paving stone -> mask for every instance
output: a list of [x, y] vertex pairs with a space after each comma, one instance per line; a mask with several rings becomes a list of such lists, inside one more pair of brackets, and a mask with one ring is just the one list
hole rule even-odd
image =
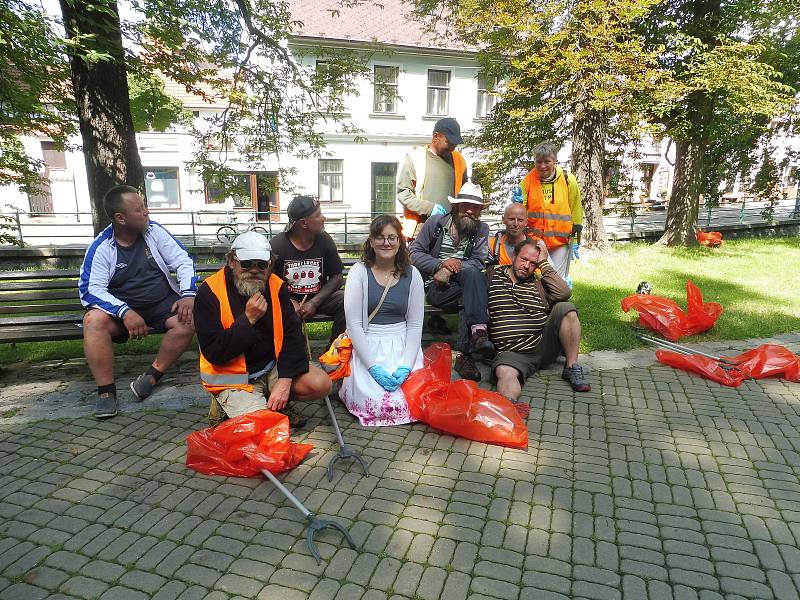
[[104, 591], [108, 589], [109, 585], [102, 581], [78, 575], [71, 578], [66, 581], [60, 586], [59, 591], [75, 597], [90, 599], [99, 597]]

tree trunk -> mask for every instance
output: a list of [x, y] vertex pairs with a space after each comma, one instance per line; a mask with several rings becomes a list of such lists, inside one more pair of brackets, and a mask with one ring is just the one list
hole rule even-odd
[[[60, 0], [67, 37], [88, 36], [80, 39], [84, 47], [71, 58], [72, 80], [85, 161], [95, 234], [100, 232], [110, 221], [102, 206], [103, 195], [111, 188], [120, 184], [130, 185], [144, 192], [143, 172], [130, 110], [127, 80], [117, 4], [114, 0]], [[110, 55], [109, 59], [90, 61], [80, 55], [89, 51], [95, 51]]]
[[572, 139], [572, 168], [579, 185], [585, 215], [581, 243], [586, 246], [604, 252], [610, 251], [610, 245], [607, 239], [603, 221], [602, 207], [603, 195], [603, 174], [605, 158], [605, 123], [603, 114], [589, 107], [585, 100], [579, 100], [576, 104], [573, 116]]
[[676, 153], [673, 185], [667, 208], [665, 231], [658, 243], [670, 246], [696, 245], [695, 228], [697, 220], [704, 173], [704, 159], [708, 138], [707, 132], [713, 109], [713, 101], [704, 94], [696, 92], [689, 100], [689, 109], [687, 114], [690, 125], [687, 138], [675, 140]]

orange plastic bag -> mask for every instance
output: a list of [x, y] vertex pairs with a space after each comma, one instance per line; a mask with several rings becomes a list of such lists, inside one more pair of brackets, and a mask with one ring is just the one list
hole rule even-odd
[[328, 374], [331, 380], [343, 379], [351, 374], [350, 361], [352, 354], [352, 341], [346, 333], [343, 333], [338, 336], [331, 345], [329, 349], [318, 358], [321, 364], [336, 368]]
[[705, 378], [730, 387], [738, 387], [748, 376], [737, 367], [724, 368], [719, 362], [701, 355], [687, 355], [665, 350], [656, 350], [656, 356], [658, 361], [671, 367], [695, 373]]
[[756, 379], [779, 376], [788, 381], [800, 383], [800, 358], [789, 349], [779, 345], [771, 344], [762, 344], [756, 348], [734, 357], [723, 357], [728, 363], [733, 363], [748, 376]]
[[696, 230], [696, 238], [699, 244], [709, 247], [716, 247], [722, 245], [723, 242], [722, 237], [722, 233], [714, 231], [705, 232], [701, 230]]
[[528, 449], [528, 429], [516, 409], [509, 400], [500, 394], [479, 388], [474, 381], [462, 380], [450, 382], [451, 360], [451, 350], [447, 344], [437, 342], [424, 351], [424, 367], [411, 373], [402, 387], [412, 416], [416, 419], [458, 437], [521, 449]]
[[261, 476], [261, 469], [266, 469], [275, 474], [290, 470], [300, 463], [313, 448], [311, 444], [298, 444], [290, 441], [288, 416], [265, 409], [232, 418], [216, 426], [191, 433], [187, 438], [186, 466], [207, 475], [246, 477]]
[[662, 334], [667, 339], [675, 341], [685, 336], [692, 335], [705, 331], [713, 327], [723, 310], [722, 306], [715, 302], [704, 303], [702, 295], [698, 287], [688, 280], [686, 284], [687, 296], [687, 311], [685, 312], [672, 300], [657, 296], [646, 294], [636, 294], [628, 296], [621, 301], [621, 307], [624, 312], [628, 312], [632, 308], [639, 312], [639, 324], [647, 328]]

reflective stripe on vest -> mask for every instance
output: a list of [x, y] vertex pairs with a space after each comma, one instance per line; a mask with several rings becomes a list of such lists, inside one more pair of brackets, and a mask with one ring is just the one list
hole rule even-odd
[[[214, 395], [226, 389], [240, 389], [251, 392], [253, 387], [249, 382], [249, 375], [244, 354], [240, 355], [222, 365], [213, 364], [200, 352], [200, 375], [203, 386]], [[220, 308], [220, 320], [223, 328], [228, 329], [233, 326], [235, 321], [230, 304], [227, 289], [224, 268], [205, 279], [203, 285], [208, 285], [210, 290], [218, 300]], [[272, 273], [268, 282], [270, 301], [272, 309], [272, 316], [275, 356], [276, 360], [281, 353], [283, 341], [283, 329], [282, 316], [279, 298], [279, 291], [283, 281]]]
[[[412, 163], [414, 167], [416, 178], [413, 182], [415, 194], [419, 199], [423, 191], [427, 166], [427, 160], [428, 146], [425, 146], [421, 152], [416, 152], [411, 154]], [[464, 175], [466, 171], [466, 162], [462, 154], [457, 151], [452, 152], [454, 172], [454, 191], [453, 196], [456, 197], [462, 186]], [[411, 238], [415, 237], [416, 228], [420, 221], [420, 215], [404, 207], [402, 223], [402, 232], [407, 238]]]
[[528, 227], [530, 232], [544, 239], [546, 246], [550, 249], [559, 247], [567, 243], [572, 230], [572, 213], [569, 201], [569, 188], [565, 172], [557, 166], [557, 176], [553, 184], [553, 200], [546, 206], [541, 182], [535, 168], [531, 170], [522, 182], [522, 187], [526, 194], [526, 198], [528, 214]]

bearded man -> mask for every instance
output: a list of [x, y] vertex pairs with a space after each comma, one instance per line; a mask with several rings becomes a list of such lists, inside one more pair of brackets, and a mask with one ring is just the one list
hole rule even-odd
[[429, 304], [446, 312], [459, 312], [459, 353], [456, 358], [455, 369], [465, 379], [480, 380], [480, 373], [472, 359], [490, 360], [494, 355], [494, 348], [487, 334], [488, 316], [488, 301], [485, 277], [483, 273], [488, 255], [488, 225], [480, 221], [484, 201], [480, 186], [470, 183], [465, 183], [455, 198], [450, 197], [451, 213], [444, 215], [435, 215], [426, 220], [418, 236], [409, 247], [412, 261], [426, 280], [426, 297]]
[[235, 239], [226, 257], [226, 266], [206, 279], [198, 291], [194, 309], [195, 328], [200, 348], [200, 372], [202, 384], [213, 396], [209, 418], [213, 425], [223, 419], [266, 408], [288, 414], [291, 427], [301, 427], [306, 420], [292, 409], [290, 402], [321, 399], [330, 392], [331, 381], [325, 372], [309, 364], [307, 345], [301, 330], [301, 323], [292, 303], [285, 282], [272, 273], [274, 259], [268, 239], [256, 232], [245, 232]]

